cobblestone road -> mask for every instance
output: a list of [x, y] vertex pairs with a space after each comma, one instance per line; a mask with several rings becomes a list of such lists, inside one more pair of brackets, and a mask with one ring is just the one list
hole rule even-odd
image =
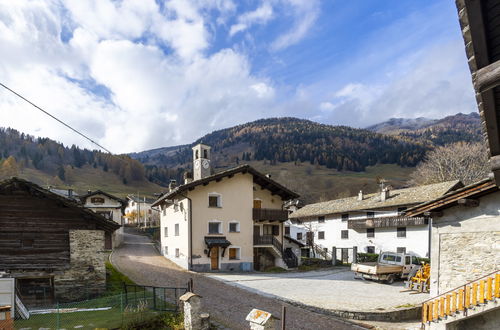
[[[265, 297], [236, 287], [230, 286], [219, 281], [202, 275], [182, 270], [178, 266], [159, 255], [147, 237], [135, 234], [130, 230], [126, 230], [124, 244], [112, 254], [111, 261], [118, 269], [140, 285], [163, 286], [185, 286], [189, 278], [193, 278], [195, 292], [203, 297], [203, 304], [204, 308], [214, 320], [230, 329], [249, 329], [245, 317], [252, 308], [258, 308], [279, 316], [283, 303], [270, 297]], [[359, 326], [336, 318], [320, 314], [298, 307], [286, 303], [287, 311], [286, 325], [288, 329], [308, 329], [312, 330], [333, 329], [364, 329]]]

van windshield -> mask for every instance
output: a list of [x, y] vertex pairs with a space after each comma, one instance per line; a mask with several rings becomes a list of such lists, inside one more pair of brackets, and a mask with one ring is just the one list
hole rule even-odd
[[396, 263], [400, 263], [401, 261], [401, 256], [400, 256], [393, 254], [383, 254], [381, 260], [381, 262], [385, 263], [389, 263], [391, 264]]

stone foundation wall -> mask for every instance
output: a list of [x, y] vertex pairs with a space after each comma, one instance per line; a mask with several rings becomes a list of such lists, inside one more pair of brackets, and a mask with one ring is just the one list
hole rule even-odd
[[439, 292], [444, 292], [471, 281], [496, 270], [498, 266], [498, 262], [500, 251], [500, 232], [467, 232], [463, 233], [440, 234], [440, 242], [441, 252], [439, 258]]
[[106, 277], [105, 262], [106, 254], [104, 250], [105, 239], [103, 230], [69, 230], [70, 250], [70, 268], [59, 275], [54, 276], [54, 283], [56, 300], [63, 301], [76, 301], [85, 299], [96, 296], [104, 292], [106, 288]]

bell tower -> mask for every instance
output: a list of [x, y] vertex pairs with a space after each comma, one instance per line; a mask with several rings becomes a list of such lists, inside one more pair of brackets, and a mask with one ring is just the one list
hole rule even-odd
[[203, 144], [198, 144], [192, 148], [193, 152], [193, 179], [196, 180], [202, 179], [206, 177], [211, 175], [210, 156], [210, 151], [211, 147]]

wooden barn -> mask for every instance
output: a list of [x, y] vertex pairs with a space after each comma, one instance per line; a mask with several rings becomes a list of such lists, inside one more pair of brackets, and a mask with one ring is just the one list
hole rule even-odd
[[59, 301], [74, 301], [99, 294], [105, 290], [106, 278], [105, 264], [106, 254], [106, 237], [112, 237], [113, 232], [121, 226], [117, 223], [87, 209], [81, 205], [51, 192], [31, 182], [17, 178], [12, 178], [0, 183], [0, 275], [16, 278], [16, 291], [27, 305], [44, 305]]

